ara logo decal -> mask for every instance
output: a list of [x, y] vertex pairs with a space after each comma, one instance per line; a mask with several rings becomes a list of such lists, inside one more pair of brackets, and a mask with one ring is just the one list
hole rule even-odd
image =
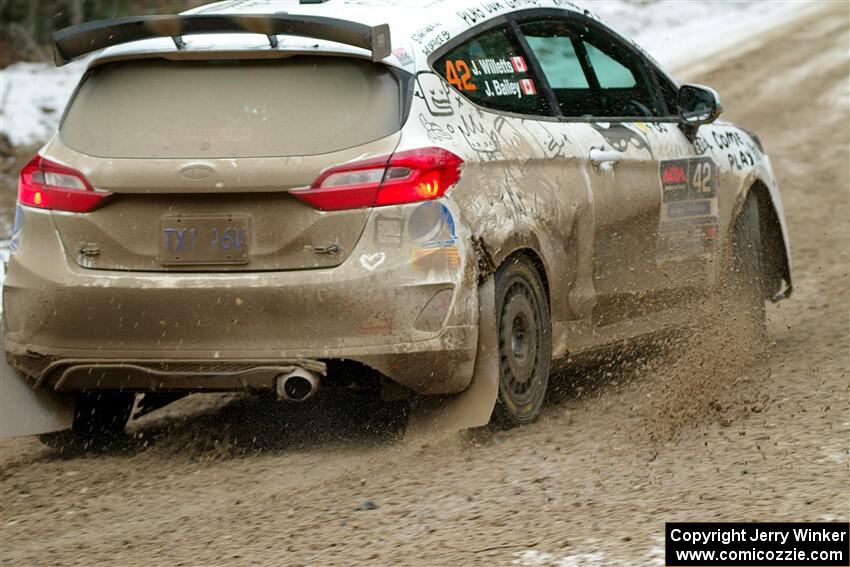
[[662, 182], [666, 185], [668, 185], [687, 182], [687, 174], [685, 169], [678, 165], [671, 165], [663, 168], [662, 173]]

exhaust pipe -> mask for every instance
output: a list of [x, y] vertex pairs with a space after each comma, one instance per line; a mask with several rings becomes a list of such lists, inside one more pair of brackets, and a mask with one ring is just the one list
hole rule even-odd
[[318, 391], [320, 383], [320, 378], [318, 374], [299, 367], [289, 373], [279, 375], [276, 379], [276, 390], [279, 398], [290, 401], [301, 402], [308, 400]]

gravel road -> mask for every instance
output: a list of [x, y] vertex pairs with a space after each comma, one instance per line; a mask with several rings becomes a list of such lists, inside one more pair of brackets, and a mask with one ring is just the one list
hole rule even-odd
[[692, 336], [625, 356], [613, 363], [597, 362], [557, 379], [540, 422], [507, 432], [484, 431], [442, 438], [399, 441], [399, 422], [380, 408], [324, 402], [295, 408], [237, 396], [187, 399], [131, 425], [135, 437], [125, 450], [99, 454], [60, 455], [29, 438], [0, 441], [0, 561], [4, 565], [461, 565], [626, 565], [663, 564], [664, 521], [850, 520], [850, 402], [847, 395], [850, 364], [850, 180], [849, 4], [835, 2], [783, 28], [761, 36], [685, 73], [683, 78], [716, 86], [724, 99], [727, 118], [759, 132], [773, 161], [782, 188], [793, 248], [796, 291], [791, 300], [768, 308], [771, 342], [764, 353], [730, 322], [707, 317], [704, 329]]

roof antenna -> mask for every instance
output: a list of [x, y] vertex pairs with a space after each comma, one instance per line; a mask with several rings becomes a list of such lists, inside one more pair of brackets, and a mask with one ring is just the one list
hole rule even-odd
[[180, 50], [184, 49], [186, 46], [185, 42], [182, 37], [183, 36], [172, 36], [172, 39], [176, 48]]
[[267, 34], [268, 41], [270, 45], [271, 48], [277, 48], [278, 46], [278, 40], [276, 35], [271, 34]]

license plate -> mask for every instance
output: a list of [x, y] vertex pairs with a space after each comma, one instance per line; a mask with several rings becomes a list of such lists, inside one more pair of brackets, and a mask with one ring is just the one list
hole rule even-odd
[[160, 235], [160, 265], [199, 265], [222, 264], [245, 264], [249, 262], [250, 220], [247, 215], [185, 215], [177, 214], [162, 217]]

